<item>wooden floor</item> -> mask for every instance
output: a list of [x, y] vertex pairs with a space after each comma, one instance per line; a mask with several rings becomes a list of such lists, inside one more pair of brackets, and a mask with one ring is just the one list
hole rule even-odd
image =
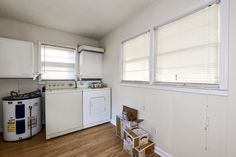
[[[43, 131], [29, 140], [25, 140], [20, 142], [3, 142], [2, 135], [0, 143], [0, 157], [130, 157], [122, 148], [122, 142], [119, 138], [115, 136], [115, 128], [112, 124], [108, 123], [103, 125], [102, 125], [81, 131], [49, 140], [47, 142], [45, 139], [45, 132]], [[157, 155], [152, 155], [152, 157], [160, 157]]]

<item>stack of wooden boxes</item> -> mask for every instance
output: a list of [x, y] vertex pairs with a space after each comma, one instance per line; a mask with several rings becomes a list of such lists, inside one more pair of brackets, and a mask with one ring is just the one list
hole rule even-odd
[[154, 153], [154, 143], [149, 140], [148, 133], [145, 131], [139, 128], [138, 124], [144, 120], [142, 120], [137, 118], [138, 112], [138, 111], [132, 108], [126, 107], [128, 106], [123, 106], [123, 110], [122, 115], [116, 117], [116, 130], [117, 136], [119, 136], [123, 141], [123, 148], [129, 153], [131, 157], [145, 157], [149, 156]]

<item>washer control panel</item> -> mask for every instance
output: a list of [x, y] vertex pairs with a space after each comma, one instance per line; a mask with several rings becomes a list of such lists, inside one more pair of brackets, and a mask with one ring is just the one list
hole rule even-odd
[[45, 84], [46, 90], [61, 89], [71, 89], [76, 88], [76, 82], [74, 81], [46, 81], [46, 86]]

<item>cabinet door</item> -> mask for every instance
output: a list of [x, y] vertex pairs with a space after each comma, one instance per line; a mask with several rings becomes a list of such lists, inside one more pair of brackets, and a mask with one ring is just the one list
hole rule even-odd
[[101, 53], [92, 52], [86, 51], [82, 51], [80, 54], [80, 74], [82, 78], [102, 78], [103, 60], [103, 54]]
[[3, 38], [0, 38], [0, 77], [3, 78], [32, 78], [33, 74], [33, 43], [31, 42], [15, 40]]
[[104, 89], [106, 90], [92, 90], [83, 92], [83, 122], [84, 128], [90, 127], [110, 121], [110, 90], [108, 89]]

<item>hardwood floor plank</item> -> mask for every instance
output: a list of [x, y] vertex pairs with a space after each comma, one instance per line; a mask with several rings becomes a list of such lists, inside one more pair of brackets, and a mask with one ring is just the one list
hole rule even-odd
[[[31, 139], [18, 142], [4, 142], [1, 135], [0, 148], [0, 156], [3, 157], [129, 157], [128, 153], [122, 149], [122, 142], [115, 134], [115, 128], [112, 124], [109, 123], [102, 125], [80, 131], [46, 141], [45, 136], [45, 130], [42, 131]], [[151, 157], [159, 157], [158, 155], [154, 155]]]

